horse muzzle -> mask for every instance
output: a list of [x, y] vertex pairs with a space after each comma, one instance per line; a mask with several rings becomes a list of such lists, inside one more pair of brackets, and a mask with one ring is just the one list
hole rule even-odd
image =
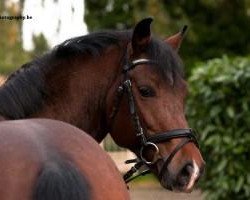
[[[147, 164], [150, 169], [155, 172], [158, 177], [160, 181], [162, 186], [170, 190], [185, 192], [191, 192], [195, 184], [199, 179], [204, 170], [204, 165], [205, 165], [203, 160], [199, 160], [199, 164], [197, 164], [198, 161], [193, 160], [185, 158], [182, 158], [182, 163], [177, 163], [174, 159], [178, 152], [186, 145], [191, 143], [195, 145], [198, 150], [199, 148], [198, 142], [192, 129], [176, 129], [164, 133], [156, 134], [153, 136], [147, 138], [147, 143], [141, 148], [140, 155], [141, 160], [146, 164]], [[182, 138], [182, 139], [166, 157], [159, 157], [159, 151], [157, 143], [163, 143], [171, 140], [177, 138]]]
[[194, 162], [195, 161], [191, 162], [188, 161], [178, 170], [171, 169], [171, 166], [163, 171], [161, 171], [161, 176], [158, 175], [158, 177], [162, 186], [167, 189], [173, 191], [180, 192], [184, 192], [188, 193], [192, 191], [195, 185], [198, 181], [204, 172], [205, 164], [203, 163], [199, 166]]

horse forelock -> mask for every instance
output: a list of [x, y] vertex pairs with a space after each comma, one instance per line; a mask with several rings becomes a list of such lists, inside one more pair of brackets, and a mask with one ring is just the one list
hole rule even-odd
[[148, 47], [145, 52], [149, 57], [149, 59], [156, 61], [156, 65], [153, 66], [153, 68], [158, 75], [160, 77], [169, 81], [173, 83], [184, 76], [183, 69], [183, 64], [180, 58], [175, 50], [173, 49], [165, 42], [155, 38], [152, 38], [152, 41], [150, 42]]

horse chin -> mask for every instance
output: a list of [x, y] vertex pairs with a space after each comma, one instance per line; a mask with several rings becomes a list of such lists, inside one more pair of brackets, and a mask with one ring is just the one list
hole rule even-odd
[[[193, 184], [190, 188], [190, 183], [189, 185], [190, 179], [186, 177], [182, 177], [170, 170], [169, 171], [169, 167], [163, 174], [161, 178], [159, 175], [160, 169], [162, 169], [162, 164], [163, 163], [159, 162], [155, 165], [158, 166], [154, 169], [158, 169], [153, 172], [157, 175], [157, 176], [159, 180], [162, 187], [168, 190], [175, 192], [189, 193], [192, 192], [193, 188]], [[157, 170], [157, 174], [156, 172]]]
[[191, 190], [194, 188], [189, 188], [188, 186], [188, 182], [184, 180], [178, 180], [178, 178], [177, 178], [169, 173], [170, 172], [166, 172], [163, 176], [160, 181], [161, 186], [168, 190], [175, 192], [189, 193], [193, 191]]

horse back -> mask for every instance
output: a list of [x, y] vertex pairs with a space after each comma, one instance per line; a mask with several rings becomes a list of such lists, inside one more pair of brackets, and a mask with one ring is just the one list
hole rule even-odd
[[[5, 187], [0, 187], [0, 199], [5, 200], [14, 200], [49, 199], [48, 197], [37, 198], [44, 195], [57, 192], [57, 194], [66, 197], [74, 192], [76, 199], [93, 199], [122, 199], [129, 199], [128, 192], [119, 172], [111, 159], [92, 138], [79, 129], [65, 123], [53, 120], [43, 119], [31, 119], [27, 120], [4, 121], [0, 123], [0, 185], [5, 185]], [[68, 193], [63, 193], [62, 188], [68, 188]], [[52, 197], [51, 199], [57, 199], [64, 200], [64, 198], [59, 198]]]

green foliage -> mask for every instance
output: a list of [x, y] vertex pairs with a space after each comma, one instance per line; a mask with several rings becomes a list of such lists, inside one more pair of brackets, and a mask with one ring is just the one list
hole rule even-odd
[[[26, 62], [30, 59], [30, 57], [27, 52], [24, 51], [22, 47], [21, 38], [21, 23], [20, 21], [12, 20], [0, 20], [0, 35], [1, 33], [0, 42], [0, 73], [3, 74], [7, 74], [12, 71], [19, 67], [22, 64]], [[3, 0], [3, 2], [1, 2], [0, 13], [2, 15], [18, 15], [20, 14], [20, 10], [16, 8], [17, 7], [13, 4], [12, 6], [6, 7]]]
[[248, 0], [241, 0], [237, 1], [233, 0], [221, 0], [217, 1], [213, 0], [191, 0], [187, 1], [179, 0], [174, 1], [166, 0], [164, 4], [166, 10], [169, 14], [171, 23], [175, 23], [180, 22], [188, 24], [190, 28], [183, 46], [181, 50], [184, 59], [188, 65], [193, 66], [193, 63], [197, 60], [207, 60], [216, 57], [220, 57], [225, 54], [233, 56], [238, 55], [246, 56], [250, 51], [250, 42], [249, 44], [250, 36], [250, 5]]
[[47, 41], [45, 37], [45, 36], [41, 33], [36, 36], [37, 35], [33, 35], [32, 39], [33, 39], [34, 48], [32, 52], [31, 53], [32, 57], [39, 56], [46, 52], [49, 48], [48, 42]]
[[[33, 36], [34, 50], [30, 52], [25, 51], [22, 47], [21, 36], [21, 31], [22, 21], [11, 20], [0, 20], [0, 31], [1, 35], [0, 40], [0, 74], [7, 75], [15, 70], [25, 63], [32, 59], [34, 57], [40, 55], [49, 49], [47, 41], [43, 34], [37, 36]], [[0, 15], [13, 15], [15, 16], [20, 14], [23, 7], [24, 0], [21, 0], [19, 3], [6, 7], [4, 1], [0, 3]]]
[[189, 81], [190, 94], [187, 104], [187, 113], [189, 121], [191, 127], [196, 127], [200, 134], [201, 148], [206, 160], [206, 173], [201, 184], [201, 188], [208, 194], [207, 198], [215, 200], [222, 199], [238, 199], [236, 200], [250, 199], [250, 173], [249, 169], [250, 163], [250, 92], [250, 58], [245, 58], [239, 57], [232, 59], [225, 56], [220, 59], [214, 59], [205, 63], [201, 63], [194, 69]]
[[18, 68], [23, 64], [29, 60], [30, 60], [30, 58], [29, 54], [22, 49], [21, 43], [19, 43], [14, 46], [9, 47], [1, 48], [0, 53], [0, 74], [2, 74], [6, 75], [12, 72]]
[[85, 20], [88, 24], [88, 28], [90, 31], [94, 31], [104, 29], [124, 29], [132, 26], [133, 15], [131, 11], [132, 9], [132, 5], [131, 1], [127, 1], [101, 0], [88, 0], [86, 1], [85, 2]]

